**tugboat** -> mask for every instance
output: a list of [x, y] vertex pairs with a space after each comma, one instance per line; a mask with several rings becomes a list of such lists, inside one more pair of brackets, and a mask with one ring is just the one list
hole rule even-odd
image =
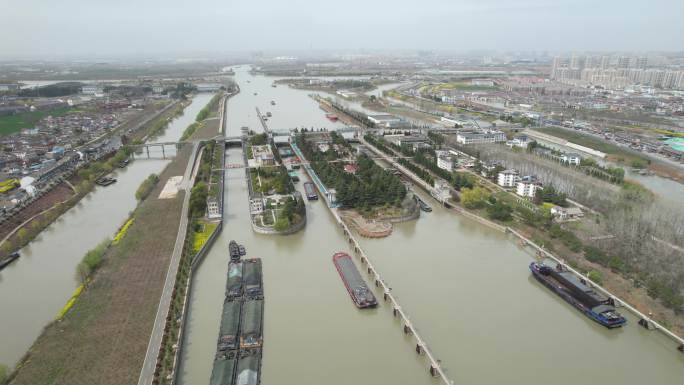
[[565, 271], [559, 264], [555, 269], [542, 263], [532, 262], [529, 266], [529, 268], [535, 278], [545, 286], [554, 292], [570, 304], [590, 318], [600, 324], [608, 328], [617, 328], [626, 324], [626, 320], [621, 314], [617, 312], [614, 306], [614, 302], [612, 298], [607, 298], [593, 290], [584, 279], [579, 278], [569, 271]]
[[0, 270], [4, 269], [7, 266], [20, 257], [20, 254], [17, 252], [13, 252], [7, 256], [3, 259], [0, 259]]
[[246, 254], [246, 248], [242, 245], [238, 245], [239, 255], [241, 256], [245, 256]]
[[271, 116], [272, 118], [272, 114], [270, 111], [266, 113], [266, 116], [270, 118]]
[[[236, 241], [232, 240], [229, 243], [229, 253], [231, 261], [239, 261], [242, 254], [241, 255], [240, 245], [238, 245]], [[243, 250], [244, 252], [244, 248], [243, 246]]]
[[270, 104], [271, 102], [271, 105], [276, 105], [276, 102], [273, 100], [271, 100]]
[[431, 212], [432, 210], [432, 209], [426, 202], [421, 199], [417, 197], [416, 198], [420, 207], [422, 211], [427, 212]]

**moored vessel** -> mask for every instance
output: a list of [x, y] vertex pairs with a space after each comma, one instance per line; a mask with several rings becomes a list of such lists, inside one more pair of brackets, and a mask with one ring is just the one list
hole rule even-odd
[[21, 256], [18, 252], [14, 252], [1, 259], [0, 257], [0, 270], [4, 269], [7, 266], [13, 262]]
[[577, 309], [593, 320], [606, 327], [611, 328], [621, 327], [626, 323], [626, 319], [616, 311], [612, 300], [601, 295], [588, 286], [586, 281], [578, 277], [570, 271], [566, 271], [559, 267], [553, 268], [542, 263], [532, 262], [529, 266], [531, 272], [536, 279]]

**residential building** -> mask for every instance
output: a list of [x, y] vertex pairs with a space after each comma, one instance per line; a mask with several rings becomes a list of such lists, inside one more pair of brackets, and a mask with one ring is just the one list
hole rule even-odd
[[575, 219], [583, 217], [583, 213], [581, 209], [577, 207], [564, 208], [559, 206], [555, 206], [550, 209], [551, 214], [559, 221]]
[[517, 181], [516, 194], [523, 197], [533, 198], [536, 194], [537, 190], [541, 189], [542, 185], [535, 176], [526, 176]]
[[447, 171], [452, 172], [454, 169], [454, 162], [451, 156], [448, 151], [438, 150], [439, 151], [435, 151], [437, 159], [437, 163], [438, 167]]
[[524, 135], [520, 135], [515, 137], [511, 140], [505, 143], [510, 147], [518, 147], [526, 149], [531, 141], [528, 136]]
[[220, 208], [218, 202], [215, 198], [210, 198], [208, 199], [207, 200], [207, 215], [209, 219], [212, 219], [221, 218]]
[[503, 187], [515, 187], [520, 178], [518, 172], [515, 170], [510, 169], [498, 173], [497, 184]]
[[581, 161], [581, 158], [579, 154], [575, 153], [565, 153], [561, 155], [560, 160], [565, 163], [572, 165], [579, 165]]
[[259, 198], [255, 198], [250, 200], [250, 214], [255, 215], [262, 214], [264, 210], [264, 204], [263, 199]]

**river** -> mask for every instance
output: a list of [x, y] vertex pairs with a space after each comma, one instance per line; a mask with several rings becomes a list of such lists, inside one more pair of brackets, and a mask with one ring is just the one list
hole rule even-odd
[[[118, 182], [108, 187], [97, 187], [76, 205], [48, 227], [34, 240], [20, 250], [21, 258], [0, 272], [0, 359], [0, 363], [12, 366], [21, 358], [41, 332], [44, 326], [51, 322], [72, 294], [77, 285], [76, 266], [81, 260], [85, 253], [107, 237], [112, 237], [137, 204], [134, 194], [141, 182], [152, 173], [159, 173], [167, 164], [168, 160], [151, 159], [134, 161], [126, 169], [118, 169], [113, 173]], [[207, 104], [214, 94], [198, 94], [186, 109], [184, 115], [173, 120], [165, 131], [151, 141], [176, 141], [188, 125], [193, 122], [199, 110]]]
[[[594, 323], [532, 279], [527, 268], [533, 256], [500, 233], [437, 206], [431, 198], [425, 197], [435, 211], [422, 214], [419, 220], [397, 225], [389, 238], [360, 241], [410, 317], [456, 384], [555, 384], [600, 383], [634, 385], [652, 384], [665, 385], [680, 383], [684, 375], [684, 356], [675, 351], [675, 345], [659, 333], [646, 331], [628, 314], [630, 323], [621, 330], [608, 330]], [[224, 231], [197, 270], [191, 292], [189, 313], [179, 378], [182, 385], [207, 384], [211, 372], [224, 293], [228, 259], [227, 244], [231, 238], [246, 245], [248, 256], [264, 259], [265, 312], [263, 384], [436, 384], [427, 373], [427, 364], [415, 355], [413, 344], [403, 336], [400, 325], [392, 317], [390, 308], [383, 302], [377, 310], [359, 311], [353, 306], [331, 261], [333, 252], [350, 250], [323, 201], [307, 202], [307, 228], [289, 237], [256, 235], [250, 228], [244, 169], [226, 170]], [[293, 111], [280, 110], [271, 120], [271, 129], [294, 125], [334, 127], [324, 119], [324, 114], [302, 91], [270, 87], [271, 78], [250, 76], [242, 66], [236, 70], [236, 80], [243, 90], [228, 103], [228, 135], [238, 134], [241, 125], [260, 131], [253, 105], [265, 105], [277, 89], [278, 104]], [[229, 149], [227, 163], [241, 163], [241, 149]]]

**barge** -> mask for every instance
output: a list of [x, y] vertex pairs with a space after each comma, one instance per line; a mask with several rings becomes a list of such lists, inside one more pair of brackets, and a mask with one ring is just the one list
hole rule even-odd
[[242, 282], [245, 296], [250, 298], [259, 299], [263, 298], [262, 270], [261, 259], [253, 259], [243, 260], [243, 269]]
[[231, 350], [235, 350], [238, 346], [239, 328], [242, 305], [241, 301], [227, 298], [224, 302], [217, 346], [217, 352], [220, 354]]
[[308, 201], [314, 200], [318, 200], [318, 196], [315, 189], [314, 184], [311, 182], [306, 182], [303, 184], [306, 196]]
[[327, 119], [331, 121], [331, 122], [335, 122], [339, 119], [337, 115], [330, 113], [329, 113], [325, 115]]
[[[256, 385], [260, 383], [263, 337], [263, 324], [264, 304], [261, 260], [256, 258], [239, 261], [239, 255], [237, 261], [231, 259], [228, 266], [226, 297], [223, 306], [216, 351], [210, 379], [210, 385]], [[244, 253], [244, 246], [239, 245], [235, 241], [231, 241], [229, 249], [235, 249], [239, 253]], [[248, 293], [257, 294], [258, 298], [248, 295]]]
[[228, 385], [233, 384], [233, 380], [235, 377], [237, 358], [235, 352], [231, 352], [231, 354], [226, 356], [217, 357], [214, 363], [210, 379], [210, 385]]
[[242, 296], [243, 292], [243, 267], [242, 262], [231, 262], [229, 265], [227, 281], [226, 288], [226, 297], [231, 298], [238, 298]]
[[242, 351], [240, 355], [237, 366], [237, 373], [235, 381], [235, 385], [258, 385], [260, 381], [261, 352], [253, 351]]
[[334, 254], [332, 260], [354, 304], [359, 308], [367, 308], [377, 306], [377, 301], [374, 295], [365, 283], [354, 263], [349, 255], [345, 253], [340, 252]]
[[95, 180], [95, 184], [102, 186], [108, 186], [116, 182], [118, 180], [116, 179], [111, 177], [105, 176], [106, 177], [97, 178], [99, 179]]
[[241, 327], [239, 346], [242, 349], [261, 347], [262, 343], [263, 310], [264, 303], [262, 299], [250, 300], [245, 299], [242, 308], [242, 312], [240, 321]]
[[1, 259], [0, 260], [0, 270], [4, 269], [7, 266], [13, 262], [21, 256], [18, 252], [14, 252]]
[[612, 300], [603, 296], [592, 289], [584, 280], [579, 278], [570, 271], [565, 271], [560, 268], [553, 268], [542, 263], [532, 262], [529, 266], [529, 268], [535, 278], [545, 286], [554, 292], [574, 307], [596, 322], [608, 328], [617, 328], [626, 324], [626, 320], [621, 314], [616, 311]]

